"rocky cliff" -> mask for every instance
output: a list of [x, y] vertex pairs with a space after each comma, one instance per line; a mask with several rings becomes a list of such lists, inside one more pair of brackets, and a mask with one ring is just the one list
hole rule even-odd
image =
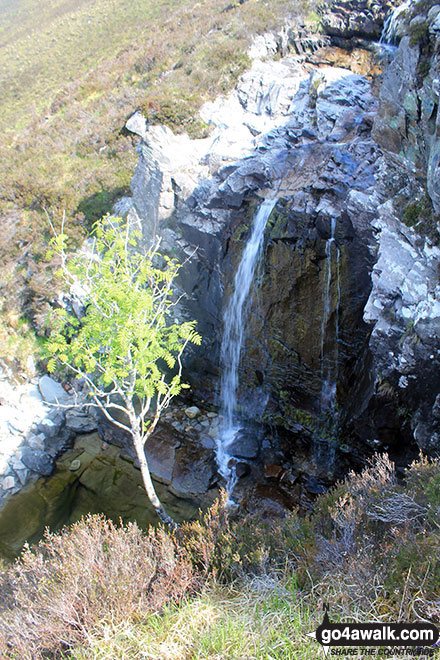
[[132, 219], [141, 223], [146, 238], [160, 232], [166, 248], [181, 259], [191, 255], [179, 283], [188, 296], [181, 314], [197, 319], [204, 341], [200, 352], [192, 355], [187, 370], [198, 398], [217, 402], [222, 313], [256, 208], [266, 196], [279, 198], [268, 224], [263, 258], [253, 288], [239, 377], [242, 414], [265, 425], [261, 447], [263, 462], [291, 465], [306, 448], [321, 478], [374, 449], [387, 449], [402, 462], [421, 450], [438, 451], [440, 342], [438, 266], [439, 260], [437, 217], [440, 201], [438, 117], [438, 45], [440, 6], [428, 2], [406, 3], [387, 25], [387, 40], [393, 43], [382, 50], [377, 44], [391, 6], [388, 2], [364, 3], [354, 0], [323, 9], [319, 36], [297, 25], [258, 39], [250, 51], [255, 63], [231, 95], [203, 107], [202, 118], [213, 127], [209, 138], [195, 141], [160, 127], [148, 127], [138, 114], [127, 125], [141, 135], [139, 164], [133, 182]]

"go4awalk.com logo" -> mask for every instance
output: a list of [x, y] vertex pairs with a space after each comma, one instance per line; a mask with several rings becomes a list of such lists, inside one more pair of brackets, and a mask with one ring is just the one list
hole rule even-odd
[[[368, 623], [364, 624], [356, 623], [332, 623], [329, 618], [327, 605], [323, 621], [316, 631], [307, 635], [322, 645], [326, 658], [330, 650], [332, 655], [341, 655], [341, 651], [350, 656], [356, 655], [355, 647], [393, 647], [393, 657], [400, 656], [399, 650], [405, 649], [405, 656], [419, 655], [437, 656], [440, 639], [440, 633], [436, 626], [430, 623]], [[417, 654], [409, 651], [417, 649]], [[338, 651], [331, 647], [339, 647]]]

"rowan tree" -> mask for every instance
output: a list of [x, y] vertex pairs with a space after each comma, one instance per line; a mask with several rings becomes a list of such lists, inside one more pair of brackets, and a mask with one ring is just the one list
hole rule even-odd
[[156, 427], [161, 414], [171, 401], [186, 386], [182, 381], [182, 354], [189, 343], [200, 344], [202, 338], [195, 330], [195, 321], [178, 322], [173, 318], [178, 300], [173, 288], [180, 265], [177, 261], [159, 253], [159, 240], [148, 250], [140, 249], [140, 232], [130, 230], [128, 224], [120, 219], [105, 218], [96, 224], [88, 247], [76, 253], [67, 253], [65, 233], [56, 234], [51, 242], [50, 253], [58, 253], [61, 263], [59, 275], [69, 290], [81, 299], [81, 312], [76, 314], [65, 306], [53, 308], [48, 317], [50, 333], [47, 343], [48, 361], [47, 368], [50, 373], [62, 365], [83, 380], [85, 392], [75, 405], [99, 408], [112, 423], [130, 434], [139, 462], [146, 493], [161, 520], [175, 527], [175, 522], [165, 511], [155, 491], [145, 454], [145, 445]]

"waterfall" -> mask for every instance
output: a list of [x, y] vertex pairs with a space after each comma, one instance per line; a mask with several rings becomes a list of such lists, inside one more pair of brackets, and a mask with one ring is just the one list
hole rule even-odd
[[242, 347], [245, 336], [245, 305], [252, 285], [254, 274], [261, 252], [265, 228], [270, 215], [277, 201], [276, 199], [267, 199], [261, 205], [255, 216], [251, 234], [243, 253], [239, 266], [235, 275], [234, 290], [226, 307], [223, 318], [224, 326], [221, 348], [221, 357], [222, 371], [220, 396], [222, 421], [216, 449], [216, 458], [219, 471], [226, 481], [226, 488], [229, 495], [232, 491], [237, 481], [232, 459], [233, 444], [241, 427], [236, 415], [238, 379], [238, 372]]
[[[340, 286], [340, 249], [335, 240], [336, 220], [331, 218], [331, 236], [326, 242], [326, 256], [323, 301], [323, 313], [321, 327], [321, 377], [322, 381], [321, 398], [321, 413], [333, 408], [336, 401], [336, 384], [338, 372], [339, 344], [339, 317], [341, 293]], [[336, 291], [335, 324], [333, 343], [333, 350], [326, 349], [330, 342], [327, 330], [332, 311], [332, 292], [333, 260], [335, 264], [334, 272]]]
[[380, 39], [379, 44], [383, 50], [389, 53], [393, 53], [396, 49], [396, 41], [398, 24], [398, 20], [402, 13], [409, 9], [414, 0], [406, 0], [401, 5], [391, 11], [384, 23], [384, 25]]

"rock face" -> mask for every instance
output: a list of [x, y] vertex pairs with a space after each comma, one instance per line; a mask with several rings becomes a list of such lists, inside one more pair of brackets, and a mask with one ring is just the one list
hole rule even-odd
[[0, 371], [0, 507], [8, 496], [19, 491], [25, 484], [40, 477], [50, 475], [54, 469], [56, 458], [70, 447], [76, 433], [86, 432], [96, 429], [96, 422], [86, 416], [79, 417], [46, 404], [54, 403], [57, 398], [60, 403], [67, 404], [72, 400], [61, 385], [48, 376], [20, 386], [12, 386], [4, 373]]
[[[78, 520], [85, 514], [102, 512], [117, 522], [121, 518], [125, 524], [133, 520], [145, 528], [156, 521], [156, 516], [146, 496], [139, 470], [134, 467], [133, 463], [122, 458], [117, 447], [102, 444], [98, 433], [79, 437], [70, 449], [58, 460], [53, 474], [28, 485], [18, 493], [10, 497], [0, 511], [0, 555], [13, 559], [20, 551], [25, 541], [32, 543], [40, 539], [47, 525], [54, 531]], [[197, 503], [173, 496], [167, 487], [159, 483], [156, 487], [161, 500], [169, 513], [178, 521], [194, 517], [197, 512]], [[204, 501], [205, 506], [213, 500]]]
[[[313, 455], [315, 463], [331, 463], [335, 455], [343, 464], [349, 454], [387, 447], [404, 461], [419, 447], [431, 452], [438, 446], [438, 330], [437, 248], [429, 242], [437, 239], [437, 156], [440, 150], [437, 134], [438, 93], [436, 71], [437, 6], [410, 9], [406, 4], [388, 24], [388, 34], [401, 41], [393, 60], [385, 71], [378, 99], [372, 92], [370, 78], [357, 72], [378, 70], [368, 53], [381, 35], [391, 3], [349, 0], [322, 10], [323, 41], [300, 45], [300, 28], [261, 38], [250, 51], [255, 65], [240, 81], [235, 92], [204, 107], [201, 116], [214, 127], [211, 137], [193, 142], [159, 127], [149, 127], [140, 144], [140, 161], [133, 183], [132, 217], [141, 224], [146, 238], [159, 230], [166, 248], [181, 259], [191, 255], [181, 274], [180, 287], [188, 295], [180, 314], [197, 319], [204, 343], [187, 361], [187, 373], [200, 400], [217, 400], [222, 313], [254, 214], [262, 198], [272, 195], [279, 199], [267, 227], [264, 255], [252, 292], [246, 340], [239, 376], [241, 405], [245, 415], [271, 426], [259, 454], [268, 465], [277, 446], [293, 461], [301, 443], [327, 446]], [[282, 54], [289, 50], [297, 54], [268, 62], [276, 48]], [[362, 57], [347, 58], [343, 49], [361, 48]], [[344, 68], [324, 65], [340, 61]]]
[[[379, 248], [377, 261], [372, 272], [373, 287], [364, 312], [365, 321], [374, 324], [370, 342], [377, 374], [376, 396], [383, 399], [381, 408], [376, 403], [368, 410], [369, 423], [366, 418], [363, 426], [366, 437], [374, 425], [375, 416], [384, 416], [380, 409], [388, 409], [388, 418], [384, 430], [388, 431], [387, 445], [396, 442], [397, 434], [393, 437], [390, 431], [394, 423], [395, 427], [403, 428], [408, 445], [414, 438], [418, 447], [426, 453], [435, 453], [439, 446], [439, 421], [436, 404], [440, 385], [439, 361], [440, 357], [440, 285], [438, 275], [440, 248], [429, 245], [410, 228], [403, 227], [394, 214], [392, 204], [388, 202], [379, 208], [379, 218], [372, 223], [378, 231]], [[377, 419], [376, 424], [383, 424], [383, 420]]]
[[333, 37], [338, 37], [344, 40], [359, 38], [372, 41], [378, 41], [382, 32], [386, 16], [396, 3], [379, 1], [361, 0], [341, 0], [323, 7], [321, 20], [324, 31], [329, 35]]
[[[362, 406], [363, 366], [367, 359], [369, 331], [361, 316], [372, 285], [369, 274], [374, 261], [368, 246], [373, 242], [370, 221], [374, 214], [375, 174], [379, 153], [370, 135], [377, 104], [366, 79], [347, 70], [325, 67], [311, 73], [294, 57], [275, 63], [257, 62], [232, 95], [204, 108], [204, 118], [214, 122], [214, 136], [196, 144], [198, 150], [203, 142], [205, 153], [199, 165], [201, 179], [188, 197], [177, 195], [172, 213], [162, 212], [162, 236], [169, 249], [177, 250], [181, 259], [196, 244], [199, 248], [185, 269], [181, 283], [188, 296], [183, 313], [196, 318], [205, 341], [201, 351], [188, 366], [194, 386], [201, 397], [212, 397], [218, 386], [219, 346], [223, 298], [230, 295], [233, 278], [259, 198], [272, 194], [280, 198], [269, 224], [261, 284], [254, 292], [240, 377], [243, 406], [253, 415], [251, 408], [259, 407], [259, 393], [266, 401], [265, 420], [291, 431], [298, 428], [298, 417], [311, 421], [321, 414], [323, 388], [330, 375], [338, 384], [339, 393], [350, 416]], [[150, 188], [143, 188], [139, 182], [145, 180], [147, 168], [163, 166], [162, 146], [155, 159], [157, 131], [154, 127], [141, 148], [141, 159], [133, 187], [134, 205], [132, 212], [142, 220], [143, 202]], [[142, 225], [146, 234], [151, 230], [148, 215]], [[166, 133], [166, 148], [170, 148], [171, 135]], [[173, 152], [183, 143], [177, 136]], [[236, 147], [239, 133], [244, 136]]]
[[374, 123], [373, 136], [383, 150], [377, 187], [379, 194], [388, 201], [379, 206], [373, 225], [378, 243], [377, 261], [372, 274], [373, 287], [364, 313], [365, 321], [374, 324], [371, 341], [376, 379], [376, 394], [369, 406], [363, 424], [367, 437], [377, 436], [377, 426], [382, 427], [387, 446], [398, 442], [397, 428], [403, 445], [415, 444], [426, 453], [438, 452], [439, 445], [439, 422], [436, 403], [440, 387], [439, 374], [440, 321], [438, 264], [440, 256], [438, 214], [440, 210], [440, 183], [437, 164], [440, 151], [438, 101], [438, 50], [440, 34], [438, 26], [440, 7], [433, 2], [423, 3], [404, 3], [396, 14], [390, 37], [400, 41], [393, 60], [385, 72], [380, 92], [378, 113]]

